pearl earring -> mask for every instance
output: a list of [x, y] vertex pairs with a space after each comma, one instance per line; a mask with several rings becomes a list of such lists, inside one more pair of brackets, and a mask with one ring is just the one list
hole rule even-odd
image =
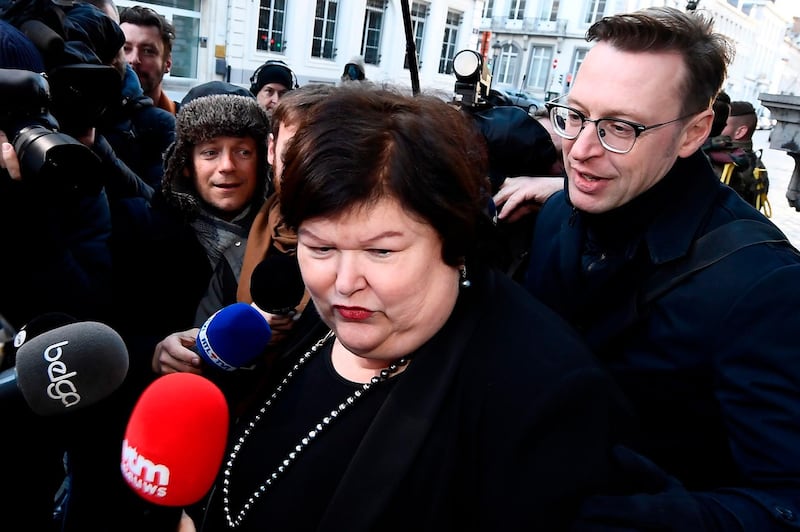
[[466, 266], [462, 264], [459, 269], [461, 278], [460, 283], [460, 287], [463, 288], [468, 288], [471, 286], [471, 282], [467, 277]]

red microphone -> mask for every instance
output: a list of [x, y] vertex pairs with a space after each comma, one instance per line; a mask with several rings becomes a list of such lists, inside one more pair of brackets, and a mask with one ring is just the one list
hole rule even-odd
[[122, 448], [121, 469], [126, 481], [134, 491], [147, 501], [163, 506], [184, 506], [196, 503], [211, 489], [221, 464], [225, 449], [229, 424], [228, 406], [221, 390], [206, 378], [190, 373], [175, 373], [160, 377], [148, 386], [136, 403], [128, 423]]

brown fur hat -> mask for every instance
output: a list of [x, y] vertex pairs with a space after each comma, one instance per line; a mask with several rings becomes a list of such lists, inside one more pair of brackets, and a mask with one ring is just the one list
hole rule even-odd
[[199, 198], [194, 185], [194, 170], [192, 164], [192, 154], [194, 146], [220, 136], [239, 137], [251, 137], [256, 140], [258, 148], [258, 172], [259, 184], [254, 203], [259, 206], [266, 195], [268, 179], [267, 142], [270, 129], [269, 120], [264, 110], [259, 106], [254, 98], [228, 94], [215, 94], [195, 99], [181, 107], [176, 119], [176, 139], [165, 155], [165, 172], [162, 185], [165, 198], [187, 214], [192, 214], [200, 208]]

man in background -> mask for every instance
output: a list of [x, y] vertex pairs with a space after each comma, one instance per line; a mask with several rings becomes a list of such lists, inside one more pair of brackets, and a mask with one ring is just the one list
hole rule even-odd
[[767, 171], [760, 157], [760, 153], [753, 150], [752, 137], [756, 129], [757, 117], [753, 105], [746, 101], [733, 101], [730, 105], [730, 112], [725, 125], [718, 136], [709, 139], [710, 144], [705, 150], [717, 174], [724, 183], [732, 188], [746, 201], [769, 216], [771, 211], [767, 197], [769, 186]]
[[149, 8], [141, 6], [133, 6], [120, 10], [120, 25], [125, 34], [125, 42], [124, 49], [125, 57], [139, 78], [144, 94], [152, 99], [156, 106], [166, 110], [175, 116], [179, 106], [164, 92], [162, 84], [164, 75], [170, 71], [172, 63], [172, 48], [175, 37], [175, 27], [161, 15]]
[[268, 60], [255, 71], [250, 79], [251, 83], [250, 90], [260, 106], [270, 114], [279, 101], [281, 97], [289, 91], [298, 87], [295, 75], [285, 62], [278, 60]]

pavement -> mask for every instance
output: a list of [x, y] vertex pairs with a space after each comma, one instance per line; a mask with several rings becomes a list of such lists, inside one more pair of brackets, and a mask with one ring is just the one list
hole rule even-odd
[[790, 241], [795, 247], [800, 248], [800, 212], [789, 206], [788, 201], [785, 196], [787, 187], [795, 167], [794, 159], [784, 151], [769, 148], [769, 140], [770, 130], [757, 130], [754, 134], [753, 139], [754, 149], [763, 149], [762, 160], [767, 169], [770, 183], [768, 198], [772, 211], [771, 221], [777, 225], [786, 235]]

